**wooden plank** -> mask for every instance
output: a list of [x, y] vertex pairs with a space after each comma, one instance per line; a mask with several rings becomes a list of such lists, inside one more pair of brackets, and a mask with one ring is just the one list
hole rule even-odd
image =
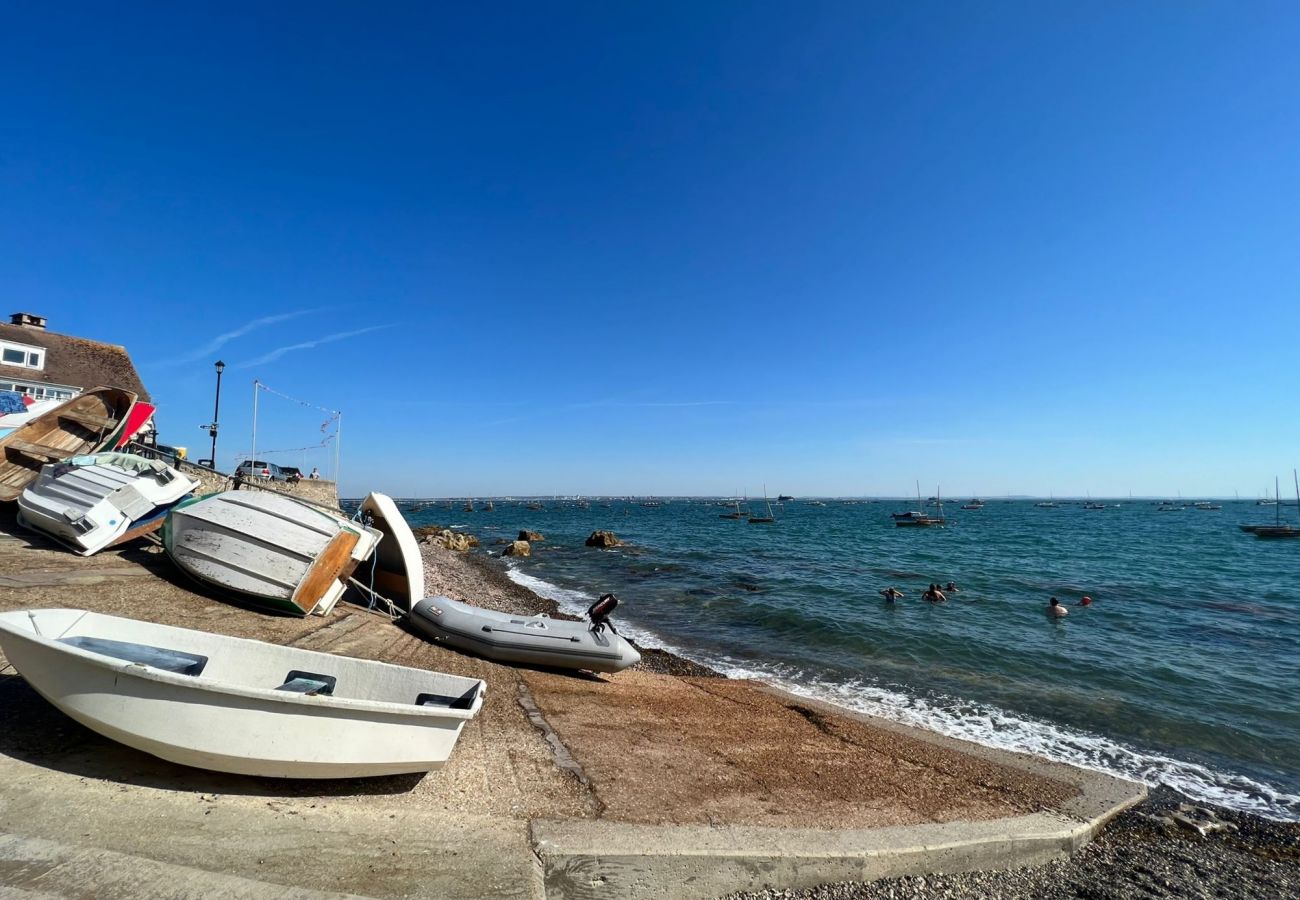
[[70, 410], [58, 413], [59, 418], [66, 419], [94, 429], [101, 430], [115, 427], [120, 423], [117, 419], [79, 410]]
[[353, 562], [351, 555], [359, 539], [359, 535], [350, 528], [339, 532], [318, 556], [295, 591], [292, 600], [304, 614], [309, 614], [338, 578], [344, 567]]
[[53, 459], [62, 459], [72, 454], [67, 449], [49, 445], [36, 443], [16, 438], [11, 436], [2, 446], [13, 449], [30, 455], [43, 456]]

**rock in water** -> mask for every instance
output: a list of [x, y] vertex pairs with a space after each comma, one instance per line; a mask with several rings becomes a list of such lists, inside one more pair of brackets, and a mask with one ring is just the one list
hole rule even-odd
[[529, 542], [525, 540], [516, 540], [508, 545], [503, 551], [502, 556], [514, 556], [527, 557], [531, 555], [531, 548]]
[[622, 546], [621, 542], [613, 532], [609, 531], [598, 530], [593, 532], [585, 541], [586, 546], [604, 549]]
[[518, 538], [518, 541], [525, 541], [532, 542], [545, 540], [544, 536], [539, 532], [528, 530], [520, 530]]

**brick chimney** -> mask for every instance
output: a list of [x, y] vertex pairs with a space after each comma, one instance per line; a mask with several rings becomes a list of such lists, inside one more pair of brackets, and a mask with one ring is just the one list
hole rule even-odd
[[41, 330], [46, 330], [46, 318], [25, 312], [11, 313], [11, 324]]

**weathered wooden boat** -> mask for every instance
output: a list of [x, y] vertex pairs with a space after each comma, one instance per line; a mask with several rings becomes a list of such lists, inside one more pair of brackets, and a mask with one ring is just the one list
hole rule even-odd
[[135, 393], [114, 388], [96, 387], [70, 399], [24, 425], [0, 440], [0, 501], [16, 501], [26, 486], [36, 479], [44, 465], [112, 447], [136, 400]]
[[541, 616], [521, 616], [497, 612], [439, 596], [423, 600], [415, 604], [409, 616], [410, 625], [423, 636], [493, 660], [530, 665], [589, 670], [596, 672], [618, 672], [640, 661], [640, 653], [599, 616], [593, 621], [570, 621]]
[[465, 723], [480, 711], [486, 686], [479, 680], [70, 609], [35, 609], [0, 613], [0, 645], [5, 657], [40, 695], [76, 721], [107, 738], [176, 763], [224, 772], [264, 777], [349, 778], [423, 772], [440, 768], [450, 754]]
[[37, 479], [24, 490], [18, 500], [20, 524], [52, 536], [81, 555], [90, 555], [103, 548], [150, 533], [160, 527], [168, 510], [199, 487], [199, 483], [182, 475], [162, 462], [128, 454], [110, 452], [72, 458], [65, 462], [48, 464], [42, 468]]
[[163, 541], [167, 554], [183, 570], [197, 580], [235, 594], [248, 603], [292, 615], [328, 614], [344, 591], [347, 579], [361, 562], [371, 556], [381, 533], [326, 510], [272, 491], [224, 491], [181, 502], [168, 513], [163, 526]]
[[361, 502], [362, 521], [379, 531], [383, 535], [371, 560], [374, 570], [373, 588], [376, 592], [397, 604], [402, 611], [409, 611], [413, 604], [424, 598], [424, 576], [423, 561], [415, 537], [394, 501], [385, 494], [371, 493]]

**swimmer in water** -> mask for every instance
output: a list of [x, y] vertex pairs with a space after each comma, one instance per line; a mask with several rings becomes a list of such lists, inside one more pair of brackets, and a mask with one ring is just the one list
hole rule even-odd
[[949, 592], [954, 593], [960, 592], [960, 589], [955, 582], [950, 580], [944, 589]]
[[1082, 607], [1087, 607], [1092, 605], [1093, 601], [1091, 597], [1087, 595], [1083, 596], [1078, 605]]
[[1068, 609], [1061, 605], [1059, 601], [1056, 597], [1051, 597], [1046, 612], [1051, 617], [1058, 618], [1063, 617], [1068, 615]]
[[889, 602], [895, 602], [905, 596], [903, 593], [892, 586], [889, 587], [878, 592], [880, 595]]
[[944, 602], [947, 598], [942, 592], [937, 584], [932, 583], [923, 595], [922, 599], [931, 602]]

